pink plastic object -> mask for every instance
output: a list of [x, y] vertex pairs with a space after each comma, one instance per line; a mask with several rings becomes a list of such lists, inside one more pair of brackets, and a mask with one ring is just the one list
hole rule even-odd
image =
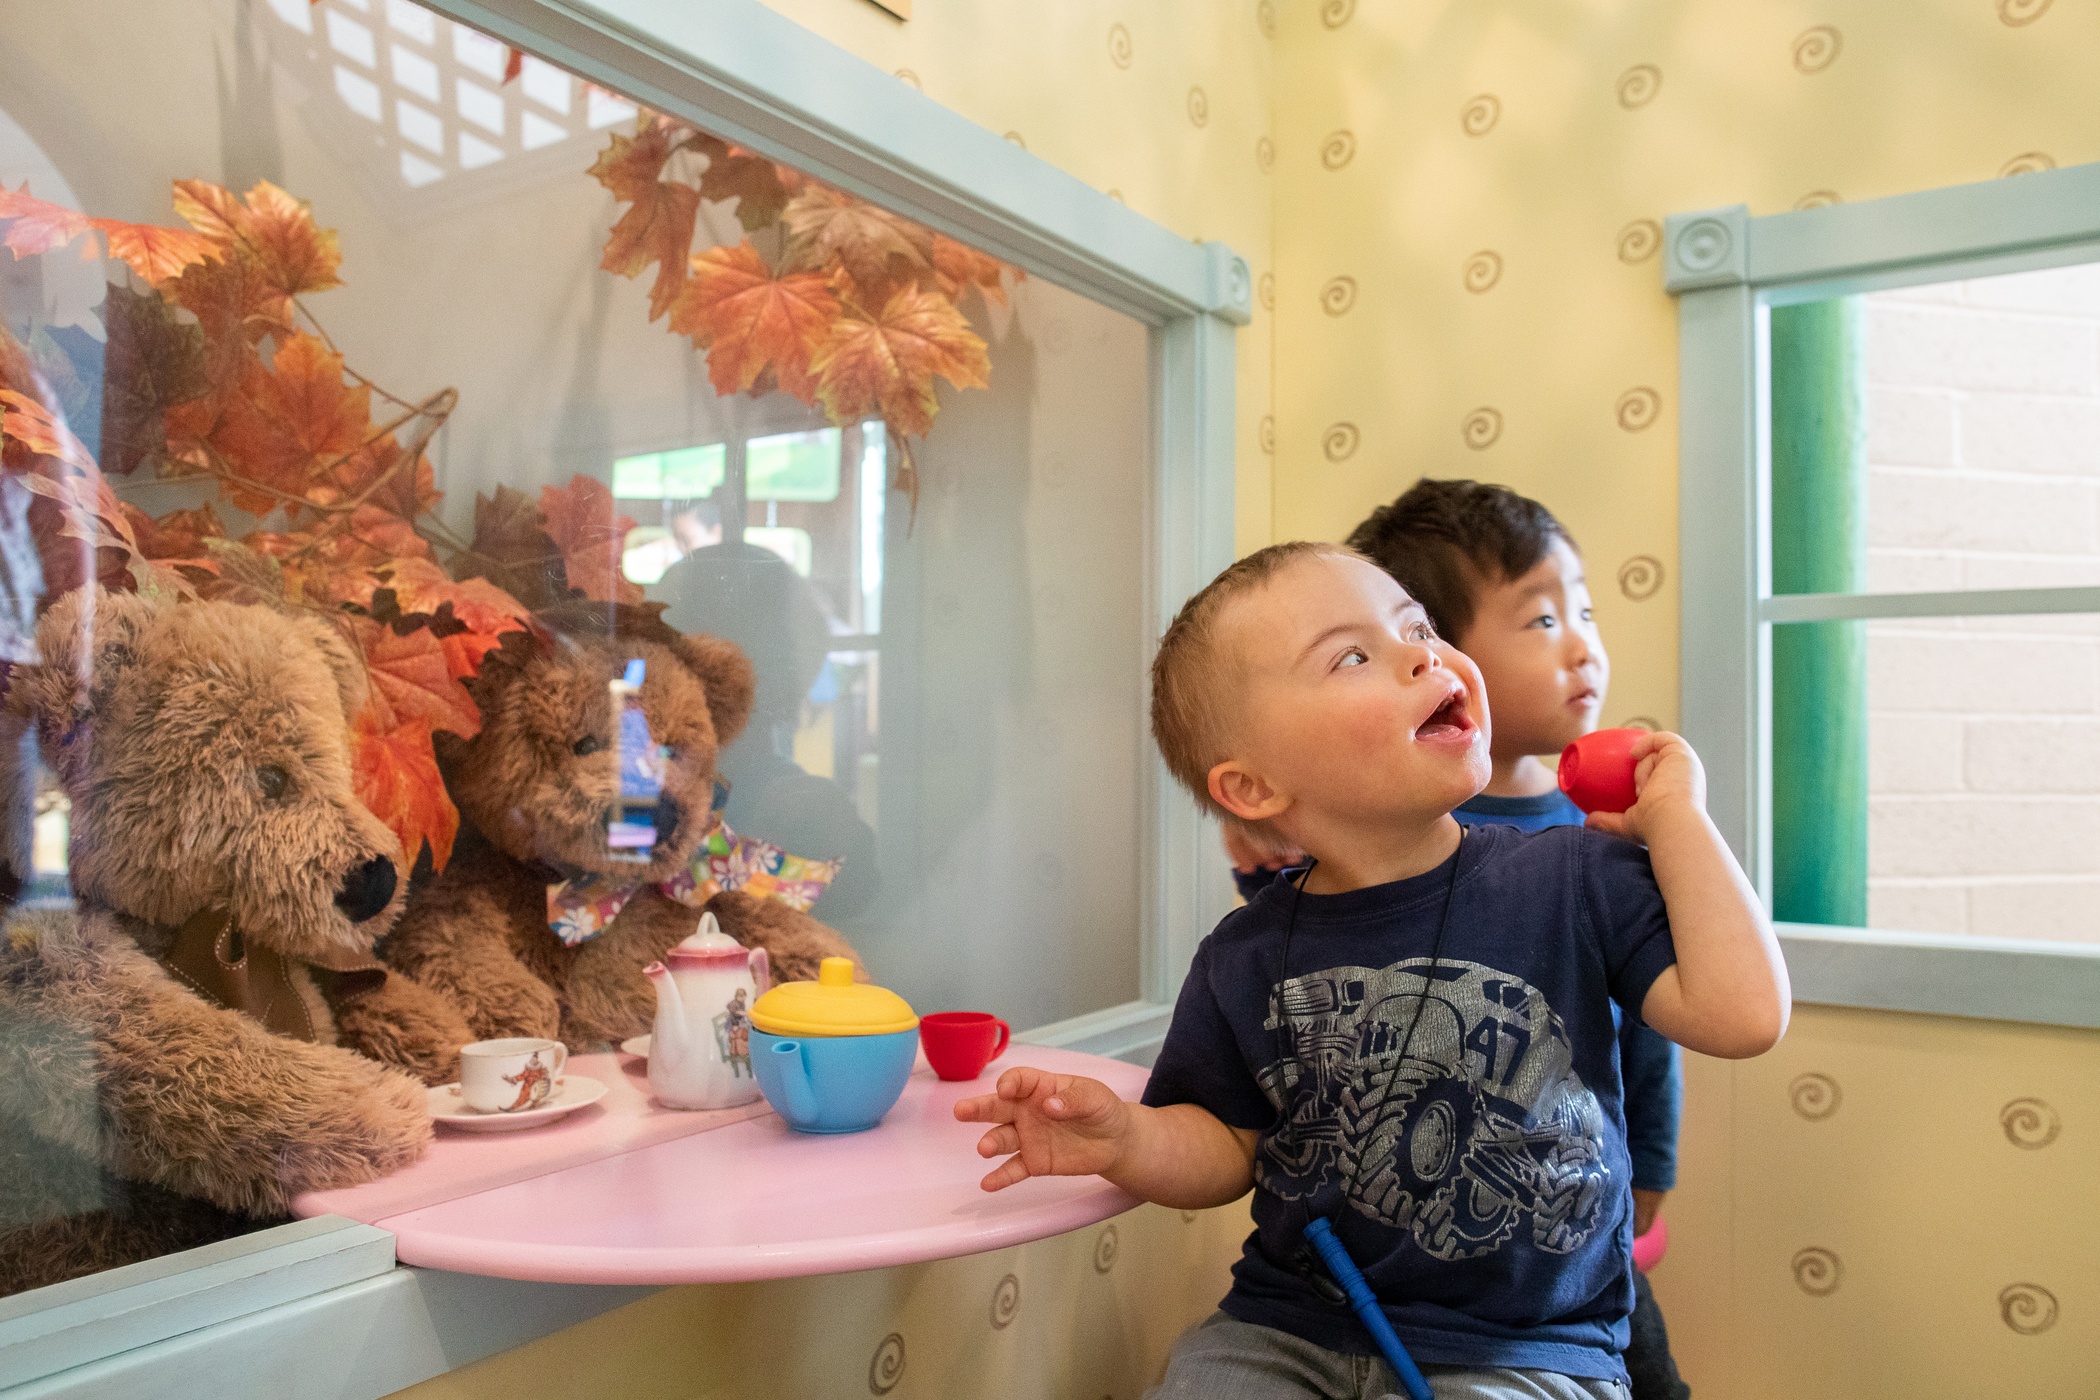
[[1636, 1268], [1643, 1274], [1649, 1273], [1664, 1257], [1668, 1244], [1668, 1229], [1665, 1217], [1658, 1213], [1648, 1232], [1635, 1238], [1632, 1249], [1633, 1259]]
[[1635, 764], [1630, 752], [1633, 744], [1646, 732], [1637, 728], [1600, 729], [1575, 740], [1563, 750], [1558, 771], [1559, 788], [1584, 812], [1620, 813], [1628, 809], [1636, 801]]
[[[698, 1120], [731, 1117], [653, 1109], [635, 1077], [596, 1055], [573, 1057], [569, 1071], [619, 1082], [604, 1102], [547, 1128], [480, 1139], [443, 1133], [423, 1160], [395, 1176], [360, 1187], [300, 1196], [292, 1207], [302, 1217], [334, 1212], [391, 1231], [401, 1263], [531, 1281], [653, 1285], [754, 1280], [853, 1271], [991, 1251], [1087, 1227], [1135, 1207], [1137, 1199], [1097, 1177], [1039, 1178], [990, 1194], [977, 1185], [992, 1164], [973, 1150], [984, 1127], [953, 1120], [953, 1104], [984, 1086], [941, 1082], [927, 1067], [914, 1072], [898, 1103], [875, 1130], [820, 1138], [794, 1132], [769, 1111], [702, 1132]], [[1127, 1100], [1140, 1095], [1149, 1073], [1119, 1061], [1044, 1047], [1013, 1045], [1008, 1063], [1097, 1078]], [[539, 1169], [500, 1157], [501, 1152], [546, 1154]], [[667, 1126], [684, 1134], [643, 1145]], [[477, 1157], [471, 1149], [487, 1144], [500, 1152]], [[778, 1202], [778, 1208], [752, 1210], [752, 1201]]]

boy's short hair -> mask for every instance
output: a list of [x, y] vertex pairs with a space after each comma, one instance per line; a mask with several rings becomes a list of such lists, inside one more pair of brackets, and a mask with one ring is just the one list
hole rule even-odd
[[1392, 575], [1423, 606], [1440, 635], [1455, 644], [1471, 623], [1480, 590], [1488, 583], [1518, 579], [1545, 558], [1556, 538], [1576, 549], [1572, 536], [1546, 507], [1503, 486], [1459, 479], [1445, 480], [1422, 478], [1390, 504], [1378, 508], [1349, 535], [1348, 544]]
[[[1218, 805], [1208, 790], [1208, 773], [1228, 755], [1230, 698], [1236, 690], [1230, 667], [1219, 654], [1214, 624], [1226, 604], [1265, 583], [1293, 561], [1319, 556], [1364, 559], [1355, 549], [1331, 543], [1298, 541], [1271, 545], [1235, 562], [1185, 602], [1161, 639], [1152, 667], [1151, 724], [1154, 738], [1171, 773], [1205, 809], [1230, 821], [1238, 821]], [[1260, 824], [1240, 823], [1253, 831]]]

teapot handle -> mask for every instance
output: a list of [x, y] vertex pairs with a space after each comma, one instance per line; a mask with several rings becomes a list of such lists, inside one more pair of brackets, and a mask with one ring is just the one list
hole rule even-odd
[[748, 964], [755, 989], [754, 996], [763, 994], [771, 988], [771, 983], [769, 954], [764, 947], [758, 947], [751, 950]]

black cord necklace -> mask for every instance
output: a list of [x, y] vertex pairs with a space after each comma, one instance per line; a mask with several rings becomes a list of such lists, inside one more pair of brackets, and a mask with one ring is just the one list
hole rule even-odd
[[[1433, 944], [1430, 964], [1424, 975], [1424, 986], [1394, 1059], [1396, 1065], [1404, 1064], [1440, 965], [1442, 949], [1454, 898], [1467, 827], [1461, 823]], [[1313, 858], [1295, 881], [1282, 946], [1276, 994], [1276, 1023], [1275, 1038], [1279, 1071], [1292, 1057], [1284, 1039], [1288, 1021], [1284, 990], [1288, 981], [1289, 953], [1303, 889], [1318, 862]], [[1343, 1182], [1342, 1201], [1348, 1201], [1363, 1167], [1363, 1155], [1359, 1153]], [[1303, 1200], [1299, 1201], [1308, 1225], [1312, 1219], [1310, 1205]], [[1302, 1264], [1310, 1265], [1310, 1252], [1305, 1250], [1300, 1257]]]

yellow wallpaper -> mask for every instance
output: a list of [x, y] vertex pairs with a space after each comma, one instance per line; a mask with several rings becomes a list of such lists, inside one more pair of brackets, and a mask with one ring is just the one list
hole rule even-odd
[[[1223, 241], [1248, 260], [1260, 286], [1271, 267], [1270, 36], [1291, 0], [1067, 0], [1035, 4], [998, 0], [915, 0], [907, 23], [866, 0], [766, 0], [770, 7], [904, 80], [934, 99], [1191, 239]], [[1242, 553], [1269, 542], [1271, 486], [1265, 420], [1271, 412], [1271, 309], [1258, 302], [1252, 323], [1238, 335], [1238, 540]]]
[[1676, 707], [1675, 307], [1660, 286], [1658, 222], [1671, 212], [1745, 201], [1755, 214], [1986, 179], [2008, 169], [2100, 158], [2090, 96], [2100, 85], [2100, 7], [2071, 0], [1447, 0], [1306, 0], [1279, 7], [1276, 46], [1276, 535], [1332, 537], [1421, 473], [1480, 475], [1538, 495], [1569, 522], [1590, 561], [1605, 636], [1616, 663], [1607, 720], [1641, 715], [1672, 722]]

